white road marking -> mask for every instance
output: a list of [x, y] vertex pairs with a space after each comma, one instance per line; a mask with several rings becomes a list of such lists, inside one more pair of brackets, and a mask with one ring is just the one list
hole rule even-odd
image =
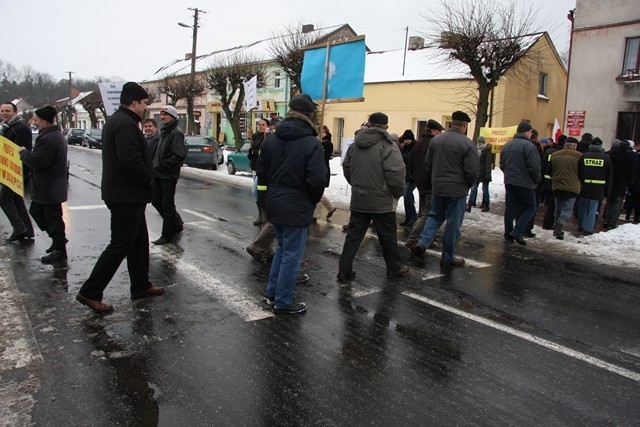
[[104, 203], [100, 205], [95, 205], [75, 206], [68, 206], [67, 209], [70, 210], [88, 210], [103, 209], [107, 209], [107, 207]]
[[206, 272], [200, 267], [192, 264], [172, 254], [170, 247], [162, 247], [161, 249], [155, 248], [151, 252], [161, 254], [164, 260], [173, 265], [193, 282], [211, 294], [217, 299], [236, 313], [246, 321], [256, 321], [275, 316], [271, 311], [267, 311], [256, 296], [240, 291], [234, 287], [219, 280]]
[[[464, 258], [465, 260], [465, 265], [468, 266], [478, 268], [484, 268], [489, 267], [492, 265], [490, 264], [479, 261], [476, 261], [472, 259], [468, 258]], [[430, 249], [426, 249], [425, 252], [426, 253], [433, 256], [440, 258], [441, 256], [441, 252]]]
[[430, 305], [481, 324], [520, 338], [551, 350], [582, 361], [594, 366], [622, 376], [640, 383], [640, 373], [629, 370], [559, 344], [516, 329], [488, 319], [469, 313], [423, 296], [407, 291], [402, 294], [410, 297]]
[[187, 209], [183, 209], [181, 210], [190, 214], [198, 217], [215, 223], [219, 222], [219, 220], [215, 218], [208, 216], [192, 210]]

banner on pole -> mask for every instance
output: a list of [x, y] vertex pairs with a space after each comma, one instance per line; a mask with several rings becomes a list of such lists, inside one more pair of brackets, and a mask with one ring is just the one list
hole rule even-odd
[[244, 87], [245, 97], [245, 111], [249, 111], [256, 108], [258, 106], [257, 91], [257, 76], [254, 76], [249, 80], [243, 83]]
[[109, 82], [105, 83], [98, 83], [100, 92], [107, 116], [110, 116], [117, 111], [120, 105], [120, 96], [125, 82]]
[[480, 127], [479, 135], [484, 137], [486, 142], [491, 144], [492, 148], [492, 153], [498, 153], [506, 143], [510, 141], [517, 132], [517, 125], [508, 127], [494, 128]]
[[326, 98], [328, 102], [341, 100], [349, 102], [362, 101], [363, 94], [366, 51], [364, 37], [358, 37], [357, 40], [341, 42], [327, 46], [312, 48], [305, 51], [301, 79], [302, 91], [307, 94], [314, 100], [322, 100], [325, 71], [327, 67], [327, 49], [329, 49], [328, 70], [326, 85]]
[[0, 183], [6, 186], [22, 197], [24, 197], [23, 176], [23, 165], [19, 155], [19, 146], [15, 144], [5, 137], [0, 136]]

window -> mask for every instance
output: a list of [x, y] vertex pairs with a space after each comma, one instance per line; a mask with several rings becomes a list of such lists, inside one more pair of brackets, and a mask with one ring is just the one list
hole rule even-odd
[[548, 74], [540, 71], [539, 76], [539, 81], [538, 94], [546, 97], [547, 95], [548, 81]]
[[274, 75], [274, 88], [280, 88], [281, 83], [280, 72], [275, 72]]
[[618, 121], [616, 133], [616, 139], [627, 139], [636, 141], [640, 136], [640, 113], [628, 112], [618, 112]]
[[627, 38], [626, 43], [623, 67], [622, 72], [622, 76], [637, 76], [640, 72], [640, 37], [636, 37], [634, 38]]

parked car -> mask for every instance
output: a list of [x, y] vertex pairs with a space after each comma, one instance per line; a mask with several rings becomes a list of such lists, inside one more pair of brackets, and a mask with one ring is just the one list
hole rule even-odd
[[77, 128], [73, 128], [71, 129], [70, 129], [66, 137], [67, 139], [67, 143], [70, 145], [81, 145], [84, 135], [85, 130], [83, 129]]
[[224, 156], [220, 148], [218, 143], [214, 138], [206, 136], [185, 136], [185, 143], [187, 150], [187, 154], [183, 164], [190, 166], [198, 166], [217, 170], [217, 166], [224, 163]]
[[82, 141], [82, 146], [90, 148], [97, 148], [102, 149], [102, 129], [87, 129], [84, 134]]
[[244, 172], [251, 172], [250, 163], [248, 157], [248, 153], [250, 146], [250, 142], [245, 142], [238, 151], [232, 152], [227, 155], [227, 170], [229, 174], [234, 175], [237, 171]]

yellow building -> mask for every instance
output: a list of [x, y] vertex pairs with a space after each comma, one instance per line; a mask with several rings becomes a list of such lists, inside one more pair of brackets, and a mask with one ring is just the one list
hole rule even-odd
[[[364, 102], [327, 104], [325, 108], [324, 121], [332, 133], [336, 150], [340, 150], [344, 139], [350, 139], [372, 112], [381, 111], [389, 116], [389, 131], [402, 134], [406, 128], [412, 130], [418, 138], [423, 134], [428, 120], [433, 118], [448, 128], [451, 113], [456, 110], [466, 111], [473, 119], [477, 93], [477, 87], [464, 64], [451, 64], [436, 56], [443, 54], [432, 49], [406, 51], [406, 60], [403, 51], [368, 52], [365, 71]], [[486, 126], [501, 127], [516, 125], [523, 120], [531, 123], [539, 132], [541, 136], [551, 136], [555, 118], [562, 122], [566, 93], [567, 72], [547, 33], [530, 37], [527, 55], [506, 74], [494, 90], [490, 102], [490, 121]], [[475, 123], [471, 123], [469, 127], [471, 133]]]

